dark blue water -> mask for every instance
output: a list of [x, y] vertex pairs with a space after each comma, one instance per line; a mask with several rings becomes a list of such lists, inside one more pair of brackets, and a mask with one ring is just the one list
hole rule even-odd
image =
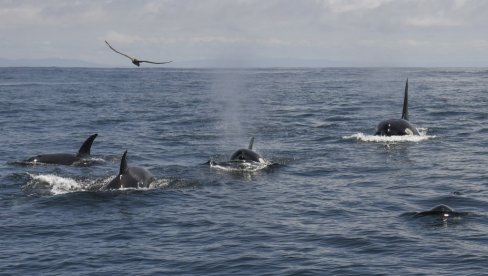
[[[447, 69], [334, 68], [326, 69], [107, 69], [1, 68], [0, 73], [0, 178], [0, 274], [127, 275], [313, 275], [372, 274], [479, 275], [488, 272], [488, 171], [488, 69]], [[141, 190], [100, 191], [100, 187], [118, 173], [120, 157], [127, 148], [130, 164], [147, 168], [157, 177], [156, 186]], [[423, 131], [423, 137], [380, 140], [371, 136], [380, 120], [401, 117], [404, 83], [408, 76], [410, 87], [410, 121]], [[224, 161], [238, 148], [246, 147], [253, 135], [255, 150], [276, 165], [252, 172], [226, 170], [205, 165], [209, 159]], [[50, 165], [23, 165], [17, 162], [41, 153], [76, 153], [84, 140], [93, 133], [99, 134], [92, 147], [90, 163], [72, 166]], [[413, 217], [411, 213], [430, 209], [439, 203], [469, 214], [459, 218]]]

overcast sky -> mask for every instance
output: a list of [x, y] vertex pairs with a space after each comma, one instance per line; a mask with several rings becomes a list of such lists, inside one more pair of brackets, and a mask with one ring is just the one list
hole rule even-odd
[[229, 65], [240, 66], [268, 65], [307, 66], [488, 66], [488, 0], [367, 0], [206, 0], [86, 1], [46, 0], [40, 1], [0, 0], [0, 59], [40, 59], [51, 58], [74, 59], [114, 66], [130, 65], [130, 61], [112, 52], [105, 46], [104, 40], [108, 40], [117, 49], [141, 59], [163, 60], [174, 60], [171, 66]]

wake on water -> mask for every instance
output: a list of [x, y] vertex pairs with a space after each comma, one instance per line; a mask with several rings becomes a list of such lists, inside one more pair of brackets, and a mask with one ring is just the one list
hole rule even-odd
[[388, 143], [414, 142], [419, 142], [431, 139], [437, 136], [427, 135], [428, 128], [418, 128], [420, 135], [414, 135], [392, 136], [385, 136], [369, 135], [361, 133], [357, 133], [349, 136], [343, 136], [342, 139], [354, 140], [362, 142]]
[[269, 167], [274, 164], [267, 160], [264, 160], [264, 162], [244, 161], [233, 161], [217, 162], [212, 160], [209, 162], [210, 168], [224, 171], [235, 172], [255, 172], [260, 171]]
[[[103, 187], [112, 180], [115, 176], [97, 179], [75, 179], [67, 177], [63, 177], [52, 174], [44, 174], [36, 175], [27, 173], [30, 179], [21, 189], [28, 195], [36, 195], [40, 196], [45, 195], [58, 195], [75, 192], [93, 191], [91, 192], [103, 191]], [[124, 188], [118, 190], [147, 190], [168, 187], [175, 180], [165, 179], [157, 179], [147, 188]]]
[[31, 178], [27, 184], [23, 187], [23, 191], [30, 195], [56, 195], [63, 194], [71, 192], [80, 191], [86, 191], [90, 183], [84, 183], [81, 181], [77, 181], [71, 178], [61, 177], [53, 174], [35, 175], [28, 173], [29, 177]]

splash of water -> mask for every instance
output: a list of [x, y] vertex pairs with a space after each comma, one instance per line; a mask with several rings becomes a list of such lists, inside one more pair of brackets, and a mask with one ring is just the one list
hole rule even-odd
[[34, 194], [46, 194], [55, 195], [64, 194], [69, 192], [82, 191], [86, 188], [84, 184], [73, 179], [72, 178], [62, 177], [52, 174], [39, 175], [35, 175], [29, 174], [31, 179], [24, 187], [24, 191]]
[[[105, 178], [93, 179], [79, 180], [67, 177], [63, 177], [52, 174], [44, 174], [36, 175], [28, 173], [30, 179], [26, 185], [22, 188], [25, 193], [32, 195], [58, 195], [75, 192], [90, 191], [102, 191], [104, 186], [112, 180], [116, 176], [110, 176]], [[172, 183], [175, 185], [180, 184], [180, 180], [161, 179], [157, 179], [147, 188], [141, 188], [137, 189], [133, 188], [123, 188], [119, 190], [148, 190], [169, 187]]]
[[410, 142], [419, 142], [431, 139], [437, 137], [432, 135], [427, 135], [427, 129], [423, 128], [418, 128], [420, 135], [414, 135], [392, 136], [384, 136], [370, 135], [362, 133], [358, 133], [348, 136], [342, 136], [343, 139], [360, 141], [363, 142], [389, 143]]
[[151, 183], [148, 188], [148, 189], [152, 189], [163, 188], [168, 187], [171, 183], [172, 181], [169, 179], [157, 179]]
[[234, 172], [256, 172], [264, 169], [268, 167], [268, 166], [272, 164], [268, 161], [264, 160], [264, 162], [255, 162], [251, 161], [241, 162], [232, 161], [224, 162], [210, 162], [210, 168], [217, 169], [225, 171]]

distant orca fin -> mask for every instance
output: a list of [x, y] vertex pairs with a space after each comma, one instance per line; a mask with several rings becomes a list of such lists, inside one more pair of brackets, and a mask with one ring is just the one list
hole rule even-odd
[[119, 175], [121, 175], [125, 173], [127, 169], [128, 165], [127, 164], [127, 150], [126, 150], [123, 155], [121, 160], [120, 167]]
[[407, 77], [405, 88], [404, 99], [402, 115], [402, 119], [409, 121], [408, 106], [408, 79]]
[[97, 136], [97, 134], [93, 134], [88, 138], [86, 140], [82, 145], [79, 150], [77, 156], [80, 157], [85, 156], [89, 156], [90, 154], [91, 147], [93, 142]]
[[248, 149], [251, 150], [252, 150], [254, 141], [254, 137], [252, 137], [249, 144]]

